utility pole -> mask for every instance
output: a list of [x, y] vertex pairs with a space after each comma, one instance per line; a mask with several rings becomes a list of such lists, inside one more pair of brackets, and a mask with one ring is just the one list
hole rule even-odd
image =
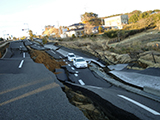
[[58, 25], [59, 32], [59, 36], [61, 34], [59, 26], [59, 21], [57, 21]]
[[29, 32], [29, 27], [28, 23], [24, 23], [24, 25], [27, 25], [27, 29]]
[[[24, 23], [24, 25], [27, 25], [27, 28], [24, 28], [24, 32], [26, 30], [28, 31], [25, 33], [29, 33], [29, 24], [28, 23]], [[27, 35], [27, 39], [28, 37], [30, 35]]]
[[88, 11], [86, 11], [88, 7], [87, 8], [85, 3], [84, 9], [84, 13], [86, 12]]

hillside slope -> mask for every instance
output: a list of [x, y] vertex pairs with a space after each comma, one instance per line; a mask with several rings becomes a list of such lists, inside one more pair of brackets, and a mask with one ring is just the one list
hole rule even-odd
[[[93, 55], [99, 57], [104, 61], [106, 62], [106, 65], [111, 63], [111, 62], [115, 64], [122, 63], [132, 63], [134, 69], [144, 69], [148, 67], [160, 67], [160, 32], [157, 30], [151, 29], [141, 33], [134, 35], [130, 36], [130, 37], [123, 40], [123, 41], [111, 44], [108, 44], [109, 38], [107, 38], [100, 36], [88, 38], [73, 38], [75, 39], [65, 41], [65, 40], [57, 42], [60, 43], [58, 44], [69, 48], [80, 50]], [[109, 59], [110, 63], [108, 61]]]

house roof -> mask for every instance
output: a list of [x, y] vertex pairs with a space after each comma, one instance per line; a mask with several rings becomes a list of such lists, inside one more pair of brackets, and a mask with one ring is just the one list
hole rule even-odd
[[84, 30], [84, 27], [81, 28], [75, 29], [74, 29], [66, 31], [67, 32], [73, 31]]
[[68, 27], [75, 26], [84, 25], [86, 24], [80, 23], [75, 23], [77, 24], [73, 24]]

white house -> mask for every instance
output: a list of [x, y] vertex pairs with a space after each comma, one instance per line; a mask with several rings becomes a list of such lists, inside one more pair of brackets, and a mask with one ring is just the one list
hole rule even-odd
[[128, 15], [119, 15], [121, 16], [117, 16], [104, 19], [105, 23], [105, 27], [109, 27], [121, 29], [123, 28], [123, 25], [128, 24]]
[[81, 23], [77, 23], [69, 26], [69, 30], [67, 31], [66, 32], [66, 33], [68, 37], [72, 37], [73, 33], [76, 37], [81, 36], [82, 36], [82, 35], [84, 32], [84, 28], [85, 24]]

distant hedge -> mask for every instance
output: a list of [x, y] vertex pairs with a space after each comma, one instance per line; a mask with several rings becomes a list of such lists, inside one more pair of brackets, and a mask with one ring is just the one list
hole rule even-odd
[[120, 30], [111, 30], [104, 32], [103, 36], [106, 37], [113, 38], [117, 37], [118, 31]]

